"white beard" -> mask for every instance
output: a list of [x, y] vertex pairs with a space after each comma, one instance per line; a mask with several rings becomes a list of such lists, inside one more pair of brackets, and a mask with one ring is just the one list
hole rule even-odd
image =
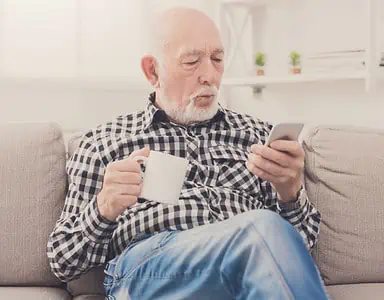
[[[204, 88], [199, 91], [190, 97], [190, 101], [187, 106], [183, 109], [180, 108], [179, 105], [176, 105], [172, 102], [161, 92], [161, 101], [163, 105], [163, 109], [170, 118], [179, 124], [187, 125], [193, 123], [205, 121], [211, 119], [215, 116], [217, 112], [219, 107], [218, 98], [218, 92], [217, 88], [213, 87]], [[197, 96], [208, 92], [214, 95], [212, 101], [209, 106], [200, 108], [195, 105], [195, 101]]]

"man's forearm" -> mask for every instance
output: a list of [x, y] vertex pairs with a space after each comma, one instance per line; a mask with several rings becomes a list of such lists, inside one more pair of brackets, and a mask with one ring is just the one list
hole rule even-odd
[[311, 249], [316, 244], [319, 232], [320, 224], [321, 220], [321, 216], [319, 212], [308, 199], [305, 189], [303, 188], [296, 202], [290, 203], [282, 203], [278, 200], [278, 208], [279, 214], [293, 225], [299, 232], [303, 238], [305, 242], [308, 249]]
[[78, 277], [91, 268], [102, 265], [106, 262], [108, 250], [108, 244], [117, 225], [101, 217], [98, 211], [95, 199], [93, 199], [81, 213], [77, 215], [68, 216], [57, 224], [49, 239], [47, 247], [48, 256], [52, 272], [63, 282], [67, 282]]

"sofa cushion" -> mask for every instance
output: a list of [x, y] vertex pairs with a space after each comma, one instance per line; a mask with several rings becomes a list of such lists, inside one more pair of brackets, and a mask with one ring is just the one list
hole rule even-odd
[[77, 279], [70, 281], [67, 286], [69, 292], [74, 296], [92, 294], [97, 294], [104, 295], [104, 288], [103, 284], [104, 278], [104, 268], [100, 267], [92, 269], [88, 272]]
[[99, 295], [82, 295], [80, 296], [74, 297], [73, 300], [102, 300], [106, 299], [105, 296]]
[[70, 300], [73, 298], [64, 290], [59, 288], [41, 287], [0, 287], [0, 299], [27, 300], [31, 299], [48, 300]]
[[[47, 240], [61, 212], [64, 201], [66, 189], [65, 156], [65, 149], [60, 128], [53, 124], [38, 124], [6, 124], [0, 125], [0, 242], [1, 247], [0, 264], [0, 285], [26, 285], [59, 286], [59, 282], [51, 273], [46, 252]], [[10, 297], [6, 299], [17, 299]]]
[[363, 299], [372, 300], [382, 300], [384, 293], [384, 284], [380, 283], [375, 284], [357, 284], [343, 285], [327, 286], [327, 290], [331, 299], [336, 300], [359, 300]]
[[318, 243], [313, 254], [326, 283], [330, 284], [384, 282], [384, 146], [384, 131], [373, 130], [349, 127], [318, 127], [310, 130], [304, 138], [303, 145], [306, 153], [305, 182], [309, 197], [322, 214], [322, 221]]

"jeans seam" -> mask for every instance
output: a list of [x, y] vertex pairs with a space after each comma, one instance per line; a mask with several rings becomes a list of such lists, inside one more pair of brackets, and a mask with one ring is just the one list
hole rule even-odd
[[180, 243], [174, 246], [165, 246], [161, 248], [155, 248], [157, 249], [152, 252], [151, 251], [151, 255], [148, 255], [141, 260], [140, 263], [136, 264], [136, 266], [132, 268], [133, 269], [124, 276], [125, 277], [119, 278], [121, 279], [128, 278], [126, 277], [131, 277], [134, 272], [144, 263], [151, 259], [160, 254], [159, 252], [163, 252], [176, 248], [180, 245], [188, 244], [191, 242], [189, 241], [185, 241], [187, 242]]
[[[172, 231], [168, 231], [166, 235], [159, 241], [157, 246], [149, 253], [142, 258], [136, 265], [131, 268], [131, 270], [124, 274], [121, 274], [118, 281], [122, 280], [129, 277], [144, 263], [153, 257], [157, 255], [160, 251], [160, 250], [164, 250], [165, 247], [161, 244], [173, 233]], [[142, 242], [140, 241], [136, 242], [138, 243]]]
[[263, 237], [259, 232], [256, 227], [255, 224], [251, 223], [252, 226], [261, 240], [263, 248], [267, 251], [264, 251], [269, 255], [273, 263], [272, 265], [274, 266], [273, 270], [279, 279], [282, 285], [286, 295], [289, 299], [294, 300], [293, 294], [279, 267], [267, 243]]

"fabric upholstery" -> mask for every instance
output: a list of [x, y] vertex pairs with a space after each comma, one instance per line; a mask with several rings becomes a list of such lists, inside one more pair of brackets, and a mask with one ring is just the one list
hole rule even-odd
[[[0, 175], [0, 242], [1, 247], [0, 264], [0, 285], [29, 285], [56, 286], [60, 284], [50, 271], [46, 250], [47, 240], [62, 209], [66, 188], [65, 161], [65, 149], [60, 128], [53, 124], [35, 124], [6, 124], [0, 125]], [[12, 296], [3, 299], [17, 299]], [[27, 297], [24, 299], [37, 299], [39, 298]]]
[[343, 285], [327, 286], [327, 290], [331, 299], [336, 300], [360, 300], [364, 299], [369, 300], [382, 300], [384, 293], [384, 284], [378, 283], [376, 284], [361, 284]]
[[313, 254], [326, 283], [331, 284], [366, 283], [384, 282], [384, 131], [347, 127], [317, 127], [310, 131], [304, 139], [303, 147], [306, 153], [305, 182], [309, 197], [314, 204], [321, 212], [323, 221], [321, 226], [318, 244]]
[[[0, 299], [9, 300], [51, 300], [70, 300], [73, 298], [64, 290], [59, 288], [39, 287], [0, 287]], [[88, 298], [91, 299], [93, 298]]]
[[67, 152], [69, 157], [74, 153], [76, 149], [79, 145], [82, 139], [84, 132], [74, 132], [70, 137], [68, 141], [67, 150], [68, 148]]
[[73, 300], [104, 300], [105, 298], [105, 296], [101, 295], [82, 295], [80, 296], [74, 297]]

